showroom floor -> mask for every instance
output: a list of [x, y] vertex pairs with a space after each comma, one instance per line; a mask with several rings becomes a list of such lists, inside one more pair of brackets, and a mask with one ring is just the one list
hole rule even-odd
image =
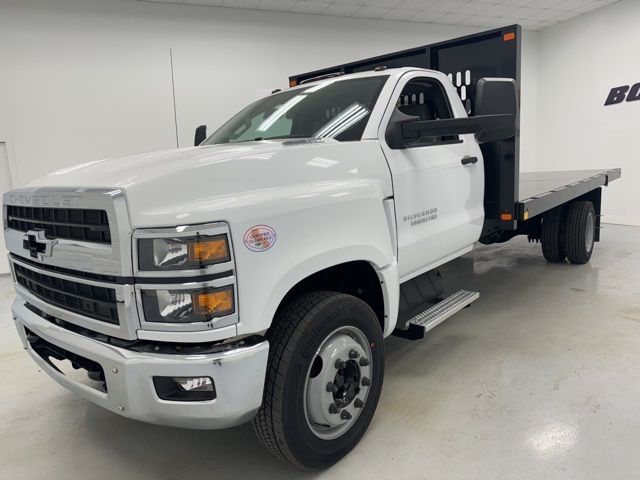
[[9, 278], [0, 277], [0, 477], [8, 479], [61, 478], [70, 479], [285, 478], [519, 479], [539, 478], [626, 479], [640, 477], [640, 367], [640, 227], [606, 226], [591, 263], [584, 266], [546, 264], [537, 247], [520, 238], [502, 245], [478, 248], [447, 270], [467, 288], [481, 291], [481, 299], [434, 330], [423, 341], [411, 342], [393, 337], [387, 341], [386, 381], [378, 411], [365, 438], [347, 458], [325, 473], [302, 473], [269, 457], [254, 436], [250, 424], [226, 431], [191, 431], [152, 426], [124, 419], [78, 399], [38, 371], [19, 344], [8, 314], [12, 293]]

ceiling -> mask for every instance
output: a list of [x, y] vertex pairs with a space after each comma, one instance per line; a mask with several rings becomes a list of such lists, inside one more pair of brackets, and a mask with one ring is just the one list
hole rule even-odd
[[204, 5], [223, 7], [341, 16], [471, 26], [492, 28], [518, 23], [527, 30], [540, 30], [616, 2], [617, 0], [144, 0], [153, 2]]

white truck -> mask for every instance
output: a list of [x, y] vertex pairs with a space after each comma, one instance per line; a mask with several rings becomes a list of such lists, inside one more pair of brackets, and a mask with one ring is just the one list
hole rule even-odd
[[16, 293], [12, 313], [24, 347], [42, 370], [64, 387], [117, 414], [143, 421], [193, 429], [223, 428], [253, 420], [257, 436], [272, 454], [303, 468], [324, 468], [338, 461], [354, 447], [366, 431], [378, 403], [384, 375], [384, 338], [393, 334], [414, 340], [479, 297], [475, 291], [447, 292], [437, 267], [470, 251], [476, 242], [495, 243], [523, 234], [540, 243], [548, 261], [587, 262], [599, 237], [601, 188], [620, 176], [620, 169], [519, 175], [518, 161], [519, 26], [510, 27], [292, 77], [289, 88], [252, 103], [205, 140], [199, 126], [196, 146], [104, 161], [94, 161], [55, 172], [3, 196], [4, 231]]

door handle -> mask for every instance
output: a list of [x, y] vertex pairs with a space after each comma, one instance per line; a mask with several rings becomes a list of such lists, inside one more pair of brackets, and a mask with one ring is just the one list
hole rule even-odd
[[478, 158], [477, 157], [473, 157], [467, 156], [461, 159], [462, 166], [463, 165], [474, 164], [478, 162]]

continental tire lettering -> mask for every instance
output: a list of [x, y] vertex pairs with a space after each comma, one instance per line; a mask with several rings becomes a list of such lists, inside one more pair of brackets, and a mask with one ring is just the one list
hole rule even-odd
[[[305, 360], [314, 355], [318, 347], [319, 342], [323, 336], [326, 332], [319, 330], [314, 330], [308, 338], [301, 351], [301, 355]], [[332, 321], [346, 316], [346, 312], [342, 306], [339, 308], [327, 314], [327, 321]]]

